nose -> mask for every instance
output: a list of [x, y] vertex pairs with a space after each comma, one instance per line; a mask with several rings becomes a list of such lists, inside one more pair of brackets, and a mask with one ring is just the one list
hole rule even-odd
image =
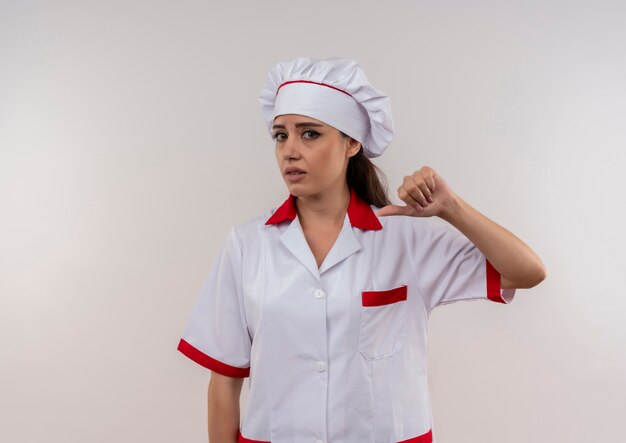
[[287, 139], [278, 144], [279, 149], [282, 156], [287, 157], [285, 158], [299, 157], [300, 153], [300, 145], [297, 137], [293, 135], [289, 135]]

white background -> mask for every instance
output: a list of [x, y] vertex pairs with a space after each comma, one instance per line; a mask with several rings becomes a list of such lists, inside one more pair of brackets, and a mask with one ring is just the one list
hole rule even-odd
[[288, 194], [275, 161], [274, 146], [263, 125], [256, 100], [267, 72], [276, 62], [298, 56], [355, 58], [373, 84], [391, 97], [396, 133], [392, 146], [374, 162], [385, 170], [393, 202], [403, 177], [426, 164], [436, 169], [468, 203], [524, 240], [544, 260], [549, 277], [533, 290], [519, 290], [510, 306], [483, 301], [461, 302], [435, 309], [429, 324], [429, 369], [436, 443], [621, 442], [626, 393], [626, 259], [623, 167], [626, 163], [626, 5], [619, 1], [277, 1], [219, 2], [193, 1], [4, 1], [0, 3], [0, 438], [1, 442], [206, 442], [206, 391], [210, 372], [175, 351], [182, 329], [227, 229], [283, 202]]

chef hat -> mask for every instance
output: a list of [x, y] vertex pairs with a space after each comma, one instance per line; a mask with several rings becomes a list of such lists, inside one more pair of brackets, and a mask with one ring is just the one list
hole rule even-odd
[[261, 91], [259, 99], [262, 116], [271, 136], [273, 129], [274, 117], [284, 114], [300, 114], [314, 118], [334, 127], [360, 142], [363, 148], [365, 156], [370, 158], [380, 156], [391, 142], [394, 132], [389, 96], [375, 88], [369, 83], [363, 70], [354, 60], [336, 57], [318, 60], [304, 57], [298, 57], [291, 60], [280, 62], [271, 69]]

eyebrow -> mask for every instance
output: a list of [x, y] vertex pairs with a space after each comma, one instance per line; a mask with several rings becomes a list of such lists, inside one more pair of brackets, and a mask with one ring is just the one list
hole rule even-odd
[[[322, 127], [324, 126], [321, 124], [314, 123], [310, 122], [304, 122], [302, 123], [296, 123], [295, 126], [296, 128], [309, 126]], [[273, 125], [273, 129], [282, 128], [282, 129], [286, 129], [286, 126], [284, 125]]]

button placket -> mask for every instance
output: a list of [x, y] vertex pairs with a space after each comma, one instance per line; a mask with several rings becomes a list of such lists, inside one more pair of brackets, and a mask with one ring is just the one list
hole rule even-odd
[[[315, 370], [320, 374], [319, 376], [322, 381], [326, 380], [326, 376], [325, 372], [327, 369], [327, 365], [325, 361], [315, 361], [314, 366]], [[322, 288], [318, 288], [314, 290], [314, 297], [321, 301], [325, 301], [325, 292]], [[314, 443], [325, 443], [320, 439], [316, 439]]]

